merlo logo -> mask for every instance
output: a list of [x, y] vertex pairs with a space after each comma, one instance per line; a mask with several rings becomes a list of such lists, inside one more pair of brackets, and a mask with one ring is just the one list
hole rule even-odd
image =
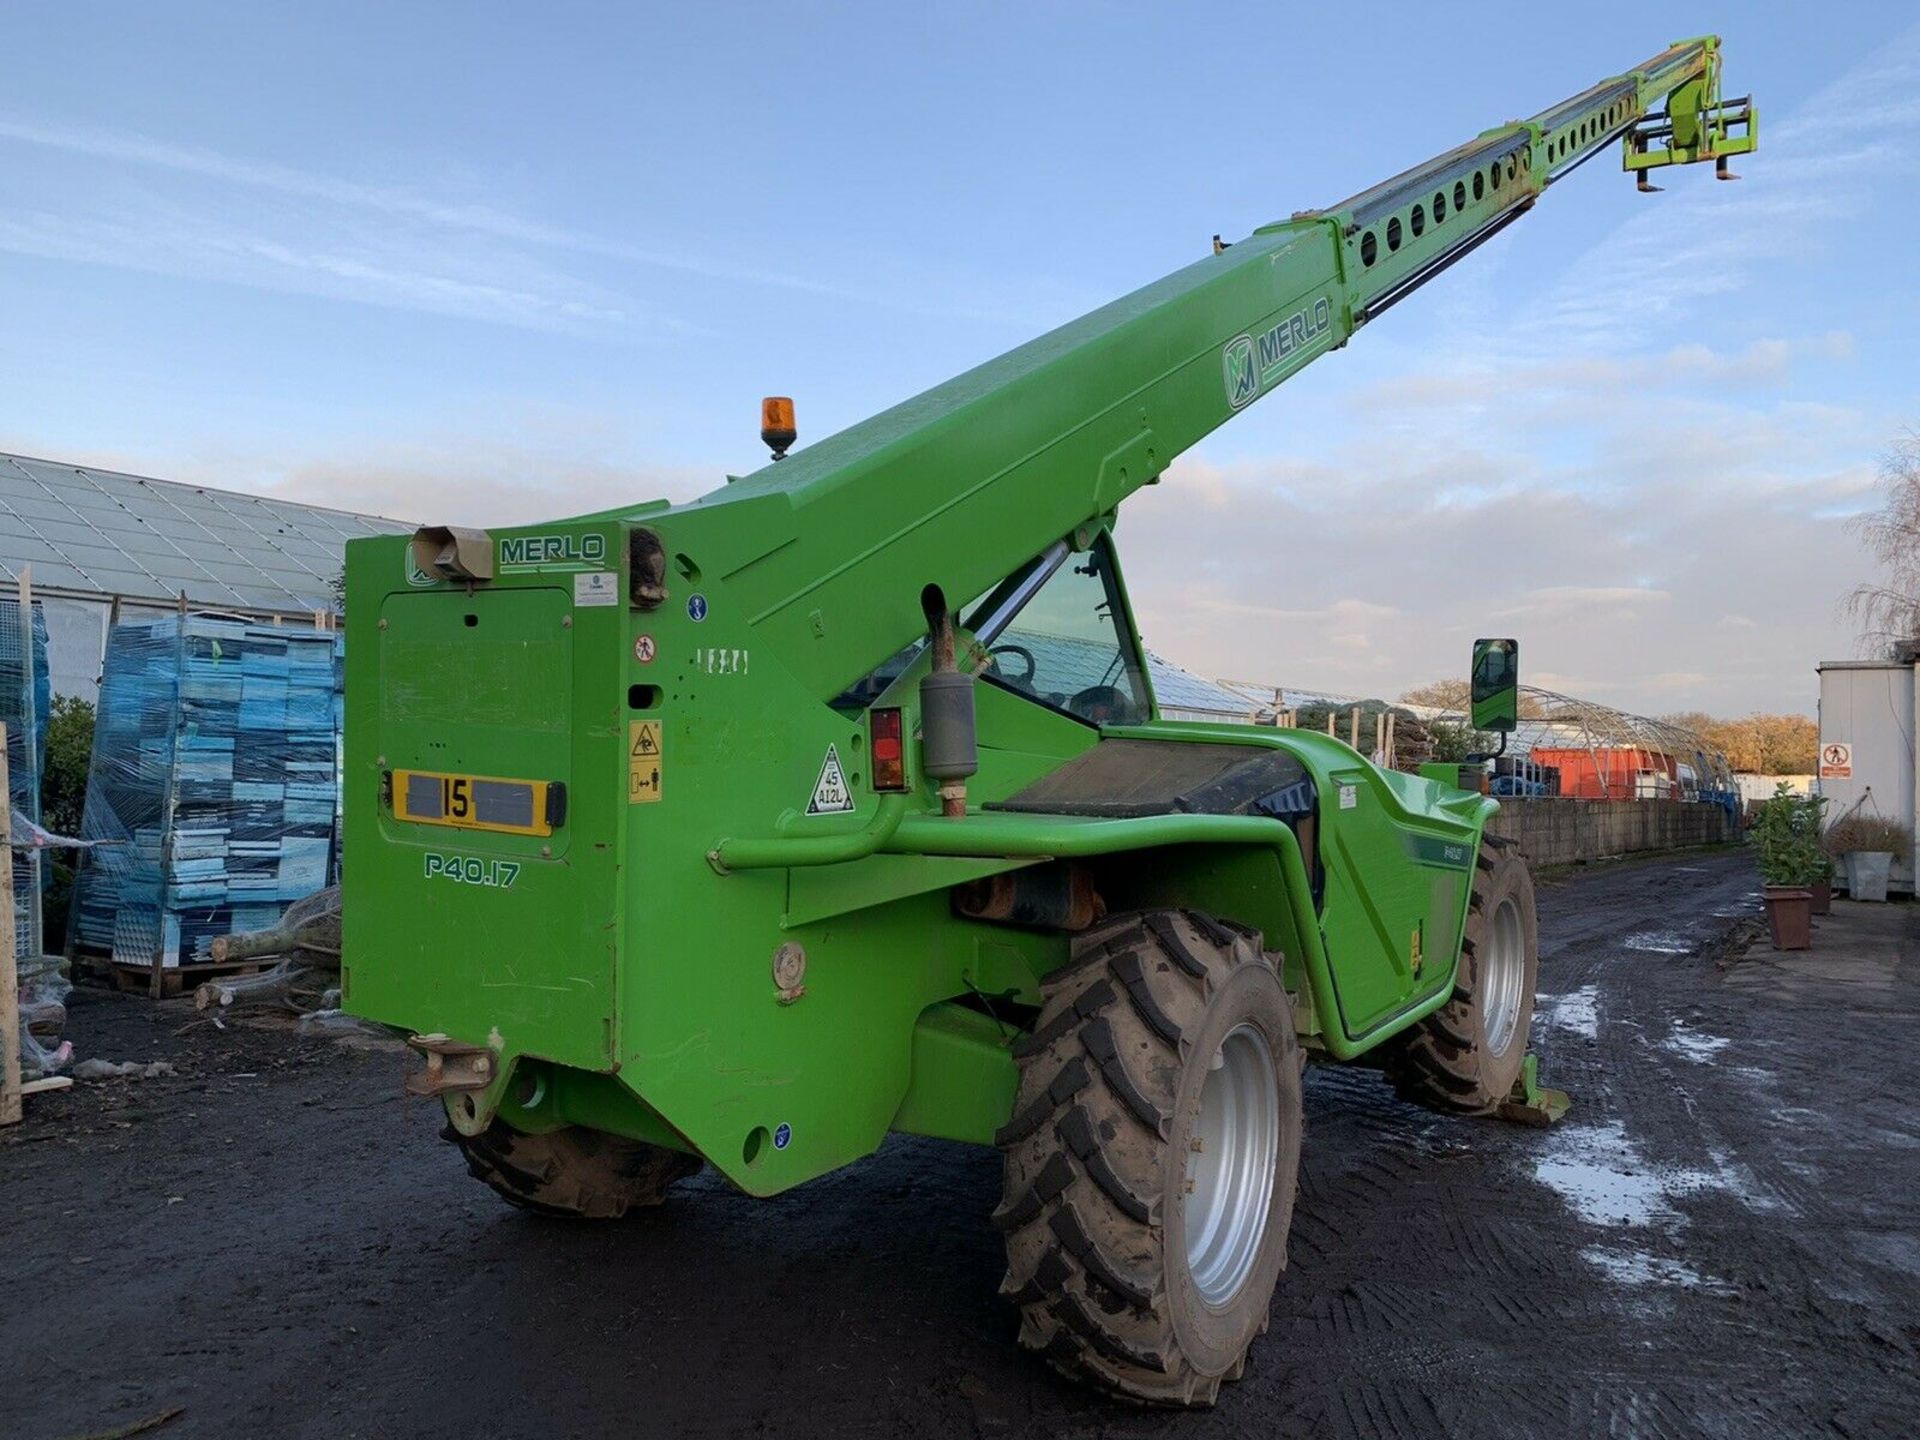
[[1259, 374], [1256, 366], [1254, 345], [1250, 336], [1243, 334], [1229, 342], [1223, 352], [1225, 385], [1230, 408], [1239, 410], [1259, 394]]

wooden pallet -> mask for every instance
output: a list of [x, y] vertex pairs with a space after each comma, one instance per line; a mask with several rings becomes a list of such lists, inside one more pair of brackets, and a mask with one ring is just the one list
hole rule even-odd
[[197, 962], [170, 967], [112, 962], [110, 966], [116, 988], [128, 993], [146, 993], [155, 998], [172, 998], [189, 992], [204, 981], [258, 973], [277, 962], [278, 957], [264, 960], [249, 960], [223, 963]]

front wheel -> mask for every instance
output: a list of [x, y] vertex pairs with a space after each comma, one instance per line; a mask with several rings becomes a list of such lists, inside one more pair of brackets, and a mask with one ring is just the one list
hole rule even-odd
[[1402, 1097], [1436, 1110], [1473, 1115], [1489, 1113], [1508, 1097], [1520, 1075], [1528, 1045], [1538, 974], [1537, 916], [1531, 879], [1524, 861], [1509, 842], [1486, 836], [1477, 858], [1470, 905], [1452, 996], [1447, 1005], [1392, 1042], [1386, 1066]]
[[1302, 1138], [1301, 1060], [1289, 998], [1257, 939], [1194, 912], [1152, 911], [1115, 916], [1077, 938], [1072, 961], [1046, 982], [1040, 1023], [1016, 1048], [1021, 1078], [1014, 1116], [996, 1138], [1005, 1154], [1004, 1199], [994, 1218], [1006, 1233], [1008, 1272], [1001, 1291], [1022, 1309], [1020, 1341], [1068, 1376], [1132, 1399], [1171, 1405], [1212, 1404], [1223, 1380], [1239, 1378], [1252, 1340], [1266, 1328], [1271, 1297], [1285, 1258]]

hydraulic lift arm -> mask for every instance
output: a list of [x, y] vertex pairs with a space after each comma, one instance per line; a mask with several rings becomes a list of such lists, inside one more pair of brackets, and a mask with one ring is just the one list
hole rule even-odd
[[1711, 36], [1677, 44], [1633, 71], [1604, 81], [1530, 119], [1502, 125], [1328, 209], [1298, 213], [1071, 323], [703, 498], [675, 519], [682, 533], [699, 509], [725, 509], [728, 523], [697, 527], [707, 573], [719, 573], [756, 632], [824, 700], [926, 630], [917, 596], [932, 582], [957, 603], [983, 592], [1048, 545], [1093, 523], [1161, 474], [1174, 457], [1529, 210], [1550, 184], [1605, 146], [1623, 140], [1627, 168], [1716, 158], [1753, 145], [1754, 114], [1747, 102], [1718, 102], [1719, 41]]

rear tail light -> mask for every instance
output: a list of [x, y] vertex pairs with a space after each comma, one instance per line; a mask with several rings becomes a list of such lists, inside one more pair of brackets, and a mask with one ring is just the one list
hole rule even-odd
[[900, 708], [879, 708], [870, 711], [870, 751], [873, 786], [878, 791], [906, 791], [909, 787], [906, 774], [902, 714]]

